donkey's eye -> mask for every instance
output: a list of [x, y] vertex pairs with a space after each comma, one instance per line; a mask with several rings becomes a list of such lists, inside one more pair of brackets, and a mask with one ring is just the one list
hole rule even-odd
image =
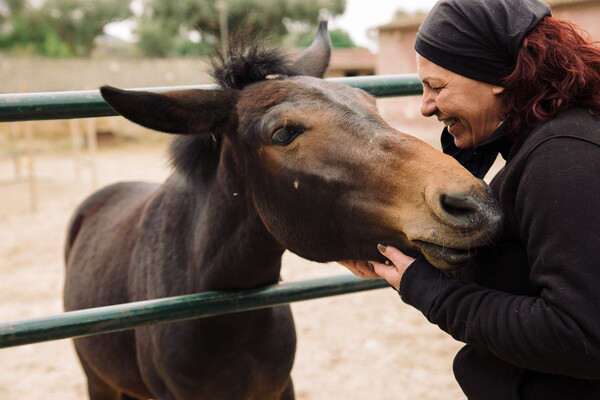
[[285, 126], [280, 128], [276, 130], [272, 136], [272, 143], [275, 145], [284, 146], [288, 145], [297, 137], [305, 131], [304, 127], [300, 125], [293, 125], [291, 126]]

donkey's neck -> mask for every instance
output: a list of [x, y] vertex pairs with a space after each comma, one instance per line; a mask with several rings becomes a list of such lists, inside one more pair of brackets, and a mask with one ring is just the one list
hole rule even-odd
[[211, 186], [207, 198], [198, 205], [195, 218], [192, 247], [194, 256], [195, 280], [199, 286], [194, 289], [199, 290], [243, 289], [276, 283], [279, 279], [281, 266], [281, 258], [284, 248], [273, 239], [252, 209], [245, 204], [243, 195], [232, 190], [220, 181], [218, 176]]

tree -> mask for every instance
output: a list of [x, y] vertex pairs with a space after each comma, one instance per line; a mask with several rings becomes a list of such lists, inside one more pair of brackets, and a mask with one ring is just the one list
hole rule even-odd
[[144, 54], [154, 56], [166, 56], [172, 54], [189, 40], [189, 33], [195, 31], [200, 32], [199, 45], [213, 44], [227, 34], [243, 27], [264, 36], [269, 36], [274, 43], [281, 43], [283, 39], [290, 31], [290, 27], [299, 24], [310, 28], [317, 25], [321, 14], [325, 11], [332, 16], [342, 14], [345, 8], [345, 0], [148, 0], [144, 0], [144, 11], [138, 20], [138, 28], [139, 46]]
[[[332, 48], [353, 48], [357, 47], [353, 41], [348, 33], [342, 30], [338, 29], [334, 29], [329, 31], [330, 37], [332, 44]], [[299, 47], [308, 47], [312, 42], [316, 34], [316, 29], [312, 29], [307, 33], [303, 34], [293, 43]]]
[[121, 0], [50, 0], [30, 2], [25, 0], [4, 0], [5, 13], [0, 20], [0, 47], [4, 49], [33, 47], [35, 52], [42, 55], [59, 56], [89, 56], [95, 45], [95, 40], [103, 31], [104, 26], [109, 23], [130, 17], [132, 13], [129, 7], [129, 2]]
[[46, 24], [39, 20], [39, 15], [27, 5], [26, 0], [6, 0], [0, 2], [0, 49], [8, 50], [19, 49], [22, 51], [54, 56], [69, 55], [68, 48]]
[[40, 13], [46, 18], [46, 22], [67, 45], [73, 54], [79, 56], [89, 56], [94, 47], [95, 39], [103, 33], [103, 29], [108, 23], [125, 19], [132, 16], [128, 1], [116, 0], [93, 1], [89, 0], [46, 0], [40, 8]]

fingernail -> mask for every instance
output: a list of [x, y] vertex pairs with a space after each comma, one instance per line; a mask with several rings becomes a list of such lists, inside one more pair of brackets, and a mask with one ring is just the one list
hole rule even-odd
[[380, 253], [384, 254], [386, 252], [387, 246], [380, 244], [378, 244], [377, 247], [380, 252]]

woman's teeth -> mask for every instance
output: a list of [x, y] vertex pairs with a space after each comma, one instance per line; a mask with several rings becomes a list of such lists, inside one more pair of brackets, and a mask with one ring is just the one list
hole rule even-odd
[[444, 124], [447, 128], [455, 124], [458, 120], [455, 118], [451, 118], [453, 119], [447, 119], [443, 121]]

